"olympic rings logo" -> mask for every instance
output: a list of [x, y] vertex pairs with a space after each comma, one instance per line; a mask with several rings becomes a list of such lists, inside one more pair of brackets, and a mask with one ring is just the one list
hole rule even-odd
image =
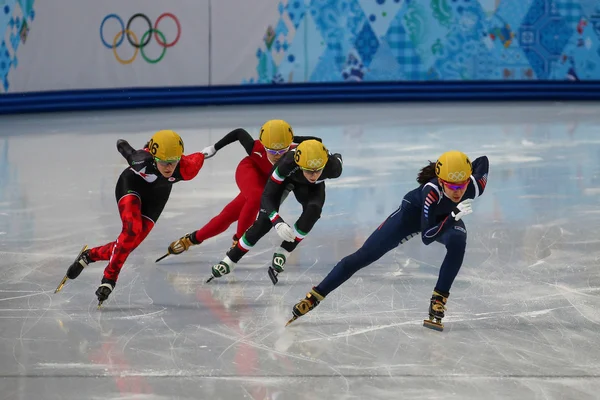
[[[153, 64], [157, 63], [162, 60], [166, 53], [167, 48], [172, 47], [179, 41], [181, 34], [181, 26], [177, 17], [171, 13], [163, 13], [158, 17], [153, 27], [149, 18], [144, 13], [135, 13], [128, 21], [126, 25], [122, 19], [116, 14], [110, 14], [104, 17], [100, 26], [100, 37], [104, 46], [112, 50], [115, 57], [118, 62], [124, 65], [132, 63], [136, 58], [139, 51], [146, 62]], [[175, 23], [177, 27], [177, 33], [175, 39], [168, 44], [164, 34], [158, 28], [160, 21], [167, 17], [172, 19]], [[121, 29], [112, 39], [112, 44], [106, 41], [104, 35], [103, 30], [105, 23], [110, 19], [115, 19], [119, 22]], [[145, 54], [144, 49], [152, 39], [153, 33], [156, 41], [162, 48], [161, 54], [155, 59], [151, 59]], [[117, 54], [117, 49], [123, 42], [126, 36], [127, 40], [135, 49], [133, 56], [129, 59], [123, 59]], [[130, 30], [131, 24], [137, 18], [142, 18], [148, 25], [148, 29], [141, 37], [139, 41], [135, 33]]]
[[319, 168], [323, 163], [323, 159], [321, 158], [317, 158], [319, 159], [311, 159], [307, 160], [307, 167], [312, 168]]
[[283, 149], [290, 146], [286, 146], [284, 143], [280, 142], [281, 143], [270, 143], [270, 148], [276, 150]]
[[467, 176], [465, 171], [458, 171], [456, 172], [452, 172], [448, 173], [448, 179], [452, 180], [454, 182], [466, 180]]

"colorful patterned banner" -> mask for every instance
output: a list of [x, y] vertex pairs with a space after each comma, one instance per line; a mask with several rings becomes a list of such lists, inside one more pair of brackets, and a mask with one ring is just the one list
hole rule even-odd
[[[585, 81], [600, 80], [600, 0], [253, 0], [220, 0], [209, 7], [208, 0], [175, 0], [168, 9], [139, 0], [126, 2], [111, 0], [87, 4], [76, 0], [55, 0], [59, 3], [38, 2], [33, 10], [34, 0], [0, 0], [0, 78], [0, 93], [103, 88], [228, 85], [262, 83], [422, 81], [493, 81], [518, 80]], [[81, 24], [68, 25], [77, 14]], [[63, 35], [64, 26], [70, 26], [70, 35]]]
[[0, 3], [0, 32], [5, 33], [0, 39], [0, 81], [2, 89], [0, 92], [4, 92], [8, 91], [9, 85], [8, 75], [11, 68], [16, 68], [18, 64], [17, 53], [20, 44], [25, 44], [29, 33], [29, 27], [34, 19], [35, 15], [33, 7], [34, 0], [2, 0]]
[[595, 0], [300, 0], [289, 0], [278, 3], [279, 19], [267, 27], [262, 46], [257, 51], [256, 75], [247, 77], [242, 83], [276, 83], [366, 81], [485, 80], [595, 80], [600, 78], [600, 2]]

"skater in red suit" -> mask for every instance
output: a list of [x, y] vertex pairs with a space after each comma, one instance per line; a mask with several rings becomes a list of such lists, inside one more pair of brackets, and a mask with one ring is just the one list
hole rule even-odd
[[243, 146], [248, 156], [242, 159], [236, 170], [235, 178], [240, 191], [237, 197], [224, 207], [221, 212], [200, 229], [186, 235], [171, 243], [166, 254], [157, 260], [158, 261], [171, 254], [180, 254], [189, 249], [192, 245], [196, 245], [227, 230], [232, 223], [237, 221], [237, 230], [233, 237], [232, 247], [236, 245], [239, 239], [254, 222], [259, 211], [262, 193], [274, 165], [290, 148], [294, 148], [297, 144], [309, 139], [322, 140], [314, 137], [304, 137], [294, 136], [291, 126], [283, 120], [269, 120], [261, 127], [259, 140], [254, 140], [248, 132], [241, 128], [236, 129], [226, 135], [213, 146], [208, 147], [202, 150], [208, 159], [227, 145], [237, 141]]
[[117, 149], [130, 165], [122, 172], [118, 180], [115, 193], [122, 224], [122, 231], [115, 241], [88, 250], [86, 245], [69, 268], [66, 275], [56, 291], [60, 291], [67, 279], [75, 279], [88, 264], [98, 261], [108, 261], [101, 283], [96, 292], [100, 305], [107, 299], [113, 290], [124, 263], [131, 252], [145, 239], [156, 223], [168, 200], [173, 184], [179, 181], [193, 179], [202, 167], [205, 157], [201, 152], [183, 156], [184, 145], [180, 136], [172, 130], [161, 130], [154, 135], [142, 150], [136, 150], [125, 140], [117, 140]]
[[[274, 285], [278, 283], [277, 275], [284, 271], [285, 265], [290, 255], [311, 231], [320, 218], [326, 197], [325, 179], [335, 179], [341, 176], [343, 167], [342, 155], [338, 153], [331, 154], [321, 142], [316, 140], [306, 140], [285, 155], [278, 161], [262, 194], [260, 212], [252, 226], [245, 232], [236, 245], [231, 247], [224, 258], [212, 267], [212, 273], [207, 283], [213, 279], [221, 277], [230, 273], [249, 250], [250, 251], [273, 227], [283, 241], [273, 254], [272, 263], [268, 270], [268, 274]], [[278, 212], [288, 185], [293, 186], [292, 190], [296, 199], [302, 207], [302, 212], [296, 222], [289, 226]]]

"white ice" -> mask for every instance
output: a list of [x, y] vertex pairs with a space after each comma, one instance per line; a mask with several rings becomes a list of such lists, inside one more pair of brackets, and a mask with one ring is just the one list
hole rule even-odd
[[[0, 117], [0, 399], [319, 399], [599, 399], [600, 353], [597, 342], [600, 321], [599, 226], [600, 161], [599, 108], [595, 103], [509, 103], [397, 104], [229, 107], [8, 116]], [[289, 120], [298, 135], [319, 135], [330, 150], [344, 154], [344, 176], [327, 184], [327, 201], [320, 221], [292, 255], [278, 285], [273, 286], [266, 273], [278, 237], [272, 231], [242, 260], [231, 276], [204, 285], [212, 264], [221, 260], [231, 242], [234, 227], [184, 254], [155, 263], [171, 241], [202, 226], [238, 193], [233, 172], [244, 151], [234, 143], [207, 161], [196, 180], [175, 184], [171, 198], [151, 235], [127, 260], [114, 293], [99, 311], [94, 294], [106, 263], [94, 263], [56, 295], [53, 291], [82, 245], [98, 246], [114, 240], [121, 230], [113, 190], [125, 163], [114, 147], [120, 137], [139, 147], [158, 129], [173, 128], [183, 136], [187, 152], [199, 151], [236, 127], [246, 127], [255, 137], [262, 122], [275, 117]], [[448, 149], [461, 149], [473, 158], [486, 154], [491, 162], [488, 187], [466, 220], [469, 238], [464, 264], [452, 289], [443, 333], [421, 327], [445, 250], [441, 245], [424, 246], [418, 236], [363, 270], [330, 295], [316, 309], [284, 329], [293, 305], [342, 258], [356, 250], [414, 186], [417, 170]], [[283, 217], [292, 222], [301, 209], [291, 196], [281, 209]]]

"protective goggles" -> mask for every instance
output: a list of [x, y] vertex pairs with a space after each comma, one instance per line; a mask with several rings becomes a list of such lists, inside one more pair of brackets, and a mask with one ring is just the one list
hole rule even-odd
[[270, 148], [265, 147], [265, 151], [269, 154], [276, 156], [285, 154], [289, 149], [289, 146], [285, 148], [280, 150], [268, 149]]
[[441, 180], [442, 182], [448, 189], [456, 191], [457, 190], [461, 190], [465, 189], [469, 182], [469, 179], [465, 180], [465, 181], [457, 183], [452, 183]]
[[180, 158], [169, 160], [162, 160], [158, 158], [155, 158], [155, 162], [160, 165], [163, 166], [169, 166], [176, 165], [180, 160]]

